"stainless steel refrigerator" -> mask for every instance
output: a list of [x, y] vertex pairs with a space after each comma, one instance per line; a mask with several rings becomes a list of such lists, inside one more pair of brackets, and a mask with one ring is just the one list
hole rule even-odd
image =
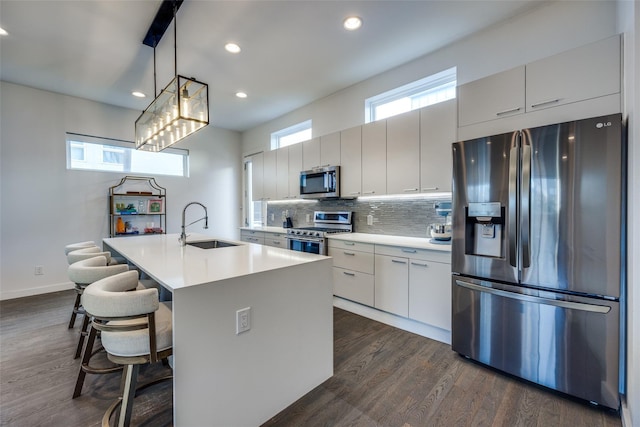
[[608, 116], [563, 123], [453, 143], [452, 340], [453, 350], [474, 360], [538, 384], [618, 410], [621, 384], [620, 339], [622, 283], [624, 268], [625, 180], [623, 127], [620, 113]]

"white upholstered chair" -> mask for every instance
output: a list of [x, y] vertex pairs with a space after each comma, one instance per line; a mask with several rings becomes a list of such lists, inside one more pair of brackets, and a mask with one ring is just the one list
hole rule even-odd
[[[91, 329], [87, 343], [92, 345], [96, 335], [95, 331], [100, 331], [102, 343], [109, 359], [116, 364], [124, 365], [122, 376], [122, 395], [109, 408], [103, 418], [103, 426], [108, 425], [112, 414], [120, 407], [120, 412], [117, 426], [128, 426], [131, 418], [133, 402], [135, 396], [138, 371], [140, 365], [166, 360], [172, 353], [172, 323], [171, 302], [159, 302], [158, 288], [136, 289], [138, 285], [138, 271], [128, 271], [95, 282], [86, 288], [82, 296], [82, 303], [87, 313], [92, 316]], [[138, 388], [140, 389], [170, 378], [170, 376], [161, 378]]]
[[89, 247], [97, 247], [97, 246], [94, 241], [84, 241], [82, 242], [78, 242], [66, 245], [65, 248], [65, 256], [69, 254], [71, 252], [79, 249], [83, 249]]

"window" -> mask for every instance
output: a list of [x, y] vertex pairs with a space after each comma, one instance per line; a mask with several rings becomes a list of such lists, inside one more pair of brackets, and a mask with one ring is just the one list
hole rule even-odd
[[386, 118], [416, 109], [448, 100], [456, 97], [457, 72], [455, 67], [451, 68], [397, 88], [372, 97], [365, 100], [365, 122], [367, 123]]
[[67, 133], [67, 169], [121, 172], [159, 175], [188, 176], [188, 150], [170, 148], [158, 153], [135, 150], [132, 142]]
[[263, 225], [263, 208], [266, 209], [266, 204], [261, 201], [253, 201], [252, 185], [253, 177], [252, 175], [253, 171], [253, 164], [252, 157], [247, 157], [244, 161], [244, 173], [243, 178], [244, 196], [243, 201], [244, 225], [248, 227], [259, 227]]
[[308, 120], [278, 131], [271, 134], [271, 148], [272, 150], [302, 142], [312, 138], [312, 120]]

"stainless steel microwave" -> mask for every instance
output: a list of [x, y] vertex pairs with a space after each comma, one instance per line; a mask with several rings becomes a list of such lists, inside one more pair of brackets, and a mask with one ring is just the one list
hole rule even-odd
[[340, 198], [340, 166], [328, 166], [300, 172], [300, 197], [304, 199]]

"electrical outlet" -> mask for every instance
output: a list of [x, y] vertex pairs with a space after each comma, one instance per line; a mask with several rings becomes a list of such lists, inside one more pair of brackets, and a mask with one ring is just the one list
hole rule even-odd
[[271, 221], [274, 221], [275, 217], [274, 213], [271, 213], [270, 218], [271, 216]]
[[371, 226], [372, 224], [373, 226], [373, 219], [374, 221], [373, 215], [367, 215], [367, 225]]
[[36, 265], [34, 269], [34, 275], [42, 275], [44, 274], [43, 267], [42, 265]]
[[309, 223], [310, 221], [310, 214], [306, 214], [306, 222]]
[[236, 335], [246, 331], [250, 330], [251, 326], [251, 306], [243, 309], [236, 311]]

